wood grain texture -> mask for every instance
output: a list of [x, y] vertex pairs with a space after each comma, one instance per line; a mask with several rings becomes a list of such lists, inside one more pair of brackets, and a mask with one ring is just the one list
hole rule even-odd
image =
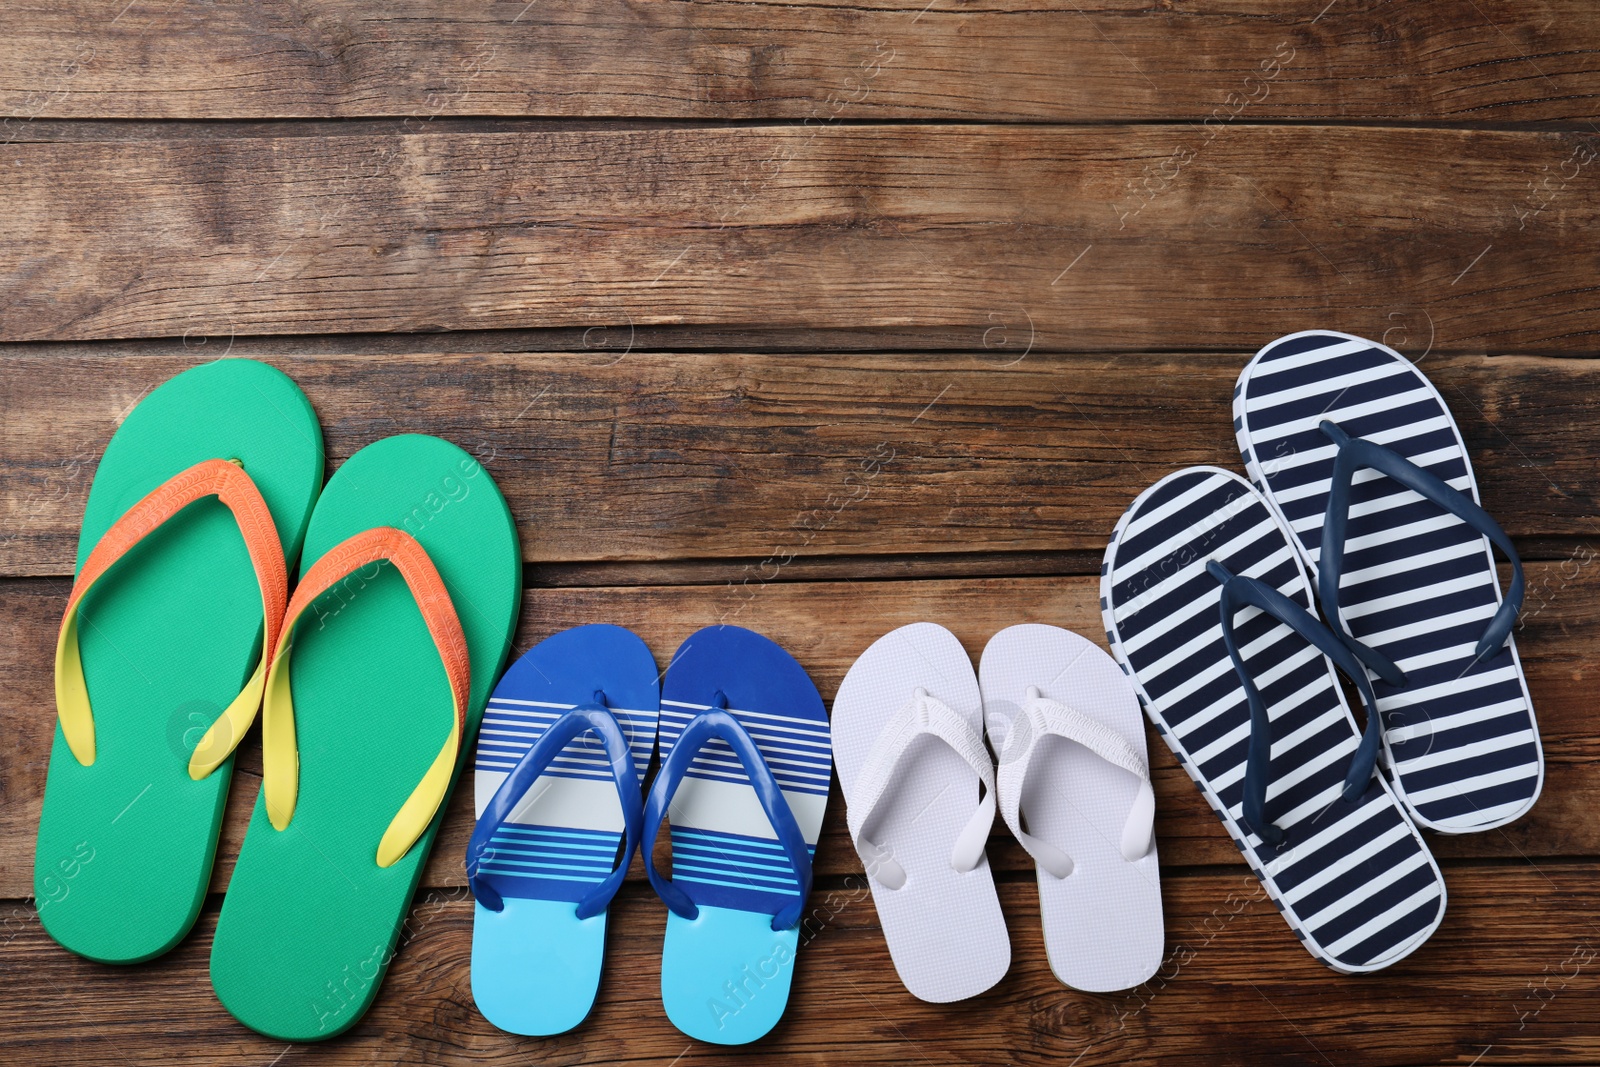
[[1237, 347], [1316, 324], [1374, 336], [1405, 326], [1443, 349], [1593, 351], [1600, 331], [1600, 265], [1586, 243], [1600, 221], [1596, 133], [1270, 126], [830, 126], [255, 136], [249, 126], [218, 135], [6, 144], [0, 154], [14, 191], [0, 220], [0, 259], [15, 265], [0, 281], [0, 340], [362, 332], [684, 323], [800, 328], [910, 326], [970, 331], [971, 345], [1016, 355], [1033, 347], [1084, 351]]
[[[1600, 739], [1592, 711], [1600, 632], [1600, 360], [1600, 330], [1600, 10], [1589, 0], [874, 0], [423, 3], [20, 0], [7, 6], [0, 88], [0, 612], [0, 1064], [487, 1064], [1119, 1064], [1600, 1064]], [[742, 1050], [691, 1043], [664, 1020], [657, 985], [664, 912], [635, 866], [614, 908], [605, 984], [594, 1016], [573, 1034], [540, 1041], [495, 1032], [470, 997], [471, 906], [459, 867], [471, 823], [470, 788], [454, 796], [393, 969], [374, 1010], [348, 1037], [316, 1050], [271, 1043], [235, 1024], [211, 996], [206, 965], [215, 918], [261, 778], [256, 738], [241, 749], [209, 902], [193, 936], [151, 965], [110, 969], [75, 958], [46, 938], [27, 899], [52, 722], [50, 656], [86, 493], [107, 438], [138, 397], [183, 368], [225, 353], [264, 357], [300, 380], [324, 421], [330, 470], [369, 441], [406, 430], [441, 434], [477, 454], [511, 501], [528, 566], [517, 652], [572, 624], [624, 622], [665, 660], [697, 626], [729, 621], [764, 631], [795, 652], [828, 700], [869, 641], [905, 621], [942, 621], [976, 658], [991, 633], [1018, 621], [1055, 622], [1102, 640], [1093, 573], [1109, 529], [1134, 494], [1179, 465], [1238, 465], [1228, 398], [1248, 353], [1280, 334], [1315, 326], [1382, 339], [1421, 363], [1459, 419], [1488, 505], [1535, 561], [1518, 638], [1546, 745], [1546, 791], [1528, 817], [1492, 833], [1430, 840], [1450, 888], [1446, 922], [1422, 951], [1379, 975], [1340, 978], [1303, 953], [1164, 744], [1151, 735], [1169, 953], [1159, 977], [1137, 991], [1100, 998], [1064, 990], [1045, 965], [1031, 862], [1002, 827], [988, 845], [1013, 939], [1013, 970], [992, 993], [959, 1005], [917, 1003], [894, 976], [833, 790], [793, 1003], [772, 1038]]]
[[[937, 621], [953, 630], [977, 663], [989, 636], [1015, 622], [1043, 622], [1074, 629], [1104, 644], [1095, 578], [779, 583], [763, 585], [528, 590], [515, 654], [569, 626], [606, 620], [629, 626], [645, 639], [663, 668], [681, 641], [702, 626], [725, 622], [757, 629], [789, 649], [801, 661], [829, 703], [850, 664], [879, 635], [911, 621]], [[1592, 725], [1592, 688], [1600, 660], [1591, 635], [1600, 621], [1600, 556], [1590, 553], [1567, 562], [1530, 565], [1528, 607], [1518, 639], [1539, 719], [1547, 766], [1545, 793], [1531, 814], [1503, 829], [1488, 834], [1430, 838], [1441, 857], [1592, 856], [1600, 853], [1600, 825], [1590, 815], [1600, 800], [1600, 782], [1593, 774], [1600, 750]], [[47, 703], [53, 635], [66, 592], [66, 582], [0, 583], [0, 616], [11, 620], [13, 639], [0, 647], [0, 732], [13, 741], [0, 749], [0, 781], [5, 791], [0, 811], [0, 899], [27, 896], [32, 888], [33, 835], [43, 794], [53, 723]], [[1164, 867], [1239, 863], [1240, 857], [1219, 823], [1165, 746], [1151, 732], [1148, 749], [1158, 797], [1158, 840]], [[252, 736], [240, 756], [212, 888], [223, 891], [259, 786], [260, 748]], [[426, 885], [457, 886], [465, 882], [461, 864], [473, 822], [470, 785], [456, 792], [425, 877]], [[860, 870], [846, 833], [842, 797], [835, 782], [817, 857], [818, 873], [836, 876]], [[1032, 863], [997, 822], [989, 856], [999, 870], [1028, 871]]]
[[[655, 354], [638, 352], [394, 357], [270, 357], [305, 388], [323, 423], [331, 468], [374, 439], [411, 431], [441, 434], [478, 456], [511, 502], [528, 562], [733, 559], [755, 583], [784, 574], [793, 560], [860, 554], [1076, 551], [1097, 558], [1122, 511], [1140, 491], [1176, 467], [1203, 463], [1239, 467], [1229, 397], [1247, 355], [1003, 355], [981, 349], [954, 354]], [[0, 389], [10, 405], [0, 429], [0, 575], [69, 575], [93, 467], [122, 414], [151, 387], [219, 350], [205, 345], [189, 357], [0, 357]], [[1600, 362], [1546, 358], [1440, 358], [1412, 346], [1463, 426], [1487, 506], [1514, 536], [1596, 537], [1600, 491], [1588, 453], [1573, 442], [1600, 440]]]
[[137, 0], [119, 13], [82, 0], [28, 1], [10, 6], [7, 65], [0, 75], [0, 108], [13, 119], [42, 118], [239, 118], [496, 115], [689, 117], [727, 119], [926, 119], [1067, 121], [1227, 116], [1242, 107], [1262, 119], [1560, 120], [1593, 118], [1600, 56], [1600, 18], [1584, 0], [1414, 0], [1408, 3], [1249, 0], [1145, 6], [1116, 0], [937, 3], [901, 0], [865, 5], [818, 0], [792, 4], [651, 1], [618, 5], [589, 0], [550, 6], [510, 0], [455, 9], [417, 1], [174, 5]]
[[214, 1064], [265, 1065], [278, 1056], [327, 1064], [716, 1064], [752, 1061], [806, 1064], [1195, 1064], [1473, 1064], [1491, 1046], [1494, 1063], [1593, 1062], [1600, 1054], [1593, 1021], [1600, 1009], [1595, 972], [1599, 866], [1586, 864], [1500, 867], [1454, 866], [1445, 872], [1451, 900], [1442, 927], [1415, 955], [1375, 975], [1338, 976], [1305, 954], [1248, 873], [1166, 877], [1163, 884], [1168, 956], [1154, 981], [1128, 993], [1090, 996], [1064, 988], [1049, 972], [1038, 927], [1036, 888], [1015, 880], [999, 887], [1012, 941], [1012, 970], [992, 991], [966, 1002], [937, 1006], [912, 999], [894, 975], [866, 888], [855, 878], [814, 892], [789, 1004], [778, 1029], [756, 1046], [724, 1048], [692, 1042], [667, 1022], [659, 1001], [659, 958], [665, 911], [646, 886], [626, 886], [612, 906], [604, 980], [594, 1012], [576, 1031], [552, 1039], [521, 1038], [497, 1031], [476, 1012], [470, 993], [471, 904], [462, 891], [420, 897], [402, 931], [403, 942], [372, 1010], [348, 1035], [317, 1049], [294, 1048], [259, 1037], [233, 1021], [215, 1000], [206, 974], [215, 912], [171, 954], [150, 964], [115, 969], [75, 958], [48, 939], [29, 906], [13, 906], [0, 924], [0, 969], [30, 978], [10, 985], [1, 1011], [0, 1052], [16, 1062], [46, 1060], [68, 1046], [76, 1064], [130, 1067], [198, 1056]]

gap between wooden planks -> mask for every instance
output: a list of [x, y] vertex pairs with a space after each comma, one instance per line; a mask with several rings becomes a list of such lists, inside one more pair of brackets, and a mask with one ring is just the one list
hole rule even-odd
[[[812, 564], [832, 556], [1068, 552], [1096, 560], [1120, 514], [1138, 493], [1174, 468], [1201, 463], [1240, 469], [1231, 413], [1232, 385], [1250, 353], [1054, 355], [979, 349], [964, 354], [615, 352], [267, 357], [302, 384], [323, 422], [330, 471], [361, 446], [393, 433], [422, 432], [444, 436], [476, 455], [510, 501], [529, 564], [750, 560], [746, 576], [762, 584], [798, 557]], [[79, 522], [96, 463], [121, 416], [155, 385], [225, 349], [208, 346], [186, 356], [0, 355], [0, 392], [8, 401], [0, 441], [0, 573], [7, 576], [69, 575], [76, 555]], [[1462, 427], [1487, 507], [1516, 538], [1595, 538], [1600, 532], [1600, 478], [1577, 442], [1600, 440], [1600, 361], [1523, 357], [1440, 357], [1419, 346], [1405, 348], [1439, 387]]]
[[[1104, 644], [1096, 578], [787, 583], [750, 587], [724, 586], [542, 589], [526, 591], [514, 655], [567, 626], [603, 621], [627, 625], [644, 638], [663, 667], [682, 640], [701, 626], [727, 622], [764, 632], [795, 654], [830, 703], [844, 672], [872, 640], [898, 625], [924, 620], [942, 623], [954, 631], [976, 661], [990, 635], [1015, 622], [1043, 622], [1069, 627]], [[1458, 837], [1430, 836], [1431, 846], [1442, 857], [1511, 858], [1600, 855], [1600, 825], [1590, 816], [1600, 799], [1592, 768], [1600, 753], [1592, 724], [1592, 676], [1600, 657], [1600, 578], [1591, 559], [1529, 566], [1529, 603], [1518, 638], [1544, 743], [1548, 772], [1544, 793], [1531, 814], [1499, 831]], [[12, 741], [0, 749], [0, 780], [6, 783], [8, 803], [0, 808], [0, 898], [21, 898], [31, 893], [33, 846], [54, 726], [48, 703], [53, 638], [67, 587], [65, 583], [0, 583], [0, 616], [10, 620], [13, 639], [0, 646], [0, 731]], [[1242, 863], [1225, 832], [1163, 743], [1147, 730], [1158, 799], [1157, 837], [1164, 867]], [[212, 888], [223, 891], [259, 786], [260, 750], [252, 737], [240, 754]], [[462, 885], [462, 859], [472, 824], [471, 775], [457, 788], [423, 880], [428, 886]], [[835, 786], [817, 853], [817, 872], [830, 877], [860, 870], [845, 830], [843, 801]], [[998, 869], [1027, 871], [1033, 865], [1001, 826], [992, 836], [991, 860]]]
[[672, 323], [812, 329], [908, 326], [969, 331], [974, 346], [1113, 349], [1251, 346], [1308, 326], [1340, 326], [1376, 337], [1404, 322], [1444, 347], [1589, 352], [1600, 329], [1600, 267], [1586, 241], [1600, 223], [1600, 199], [1593, 196], [1600, 142], [1596, 133], [1238, 125], [1039, 126], [855, 125], [429, 132], [269, 135], [249, 126], [173, 128], [168, 137], [47, 143], [16, 139], [2, 148], [14, 191], [0, 220], [0, 259], [15, 265], [0, 282], [0, 341], [552, 327], [614, 329]]
[[644, 116], [738, 119], [892, 119], [1102, 121], [1110, 119], [1410, 119], [1471, 122], [1592, 118], [1600, 19], [1586, 0], [1414, 0], [1402, 7], [1358, 0], [1140, 6], [1104, 0], [949, 3], [895, 0], [867, 5], [820, 0], [796, 3], [649, 2], [620, 5], [584, 0], [555, 5], [503, 0], [456, 11], [418, 0], [321, 3], [312, 11], [285, 0], [211, 7], [132, 3], [115, 18], [86, 0], [13, 4], [0, 111], [18, 118], [253, 119], [409, 115], [416, 122], [457, 115]]

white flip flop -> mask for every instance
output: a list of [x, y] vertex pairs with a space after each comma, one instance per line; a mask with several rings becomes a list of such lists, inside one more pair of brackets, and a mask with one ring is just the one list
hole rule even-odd
[[832, 711], [834, 759], [847, 805], [849, 830], [862, 860], [893, 963], [907, 990], [922, 1000], [941, 1003], [966, 999], [990, 989], [1010, 968], [1010, 943], [984, 848], [996, 809], [994, 769], [982, 739], [982, 697], [969, 658], [957, 639], [945, 628], [929, 623], [914, 623], [882, 636], [856, 660], [840, 687]]
[[1155, 802], [1149, 773], [1142, 715], [1135, 690], [1114, 659], [1083, 636], [1051, 625], [1023, 624], [1000, 631], [986, 645], [979, 669], [987, 733], [1000, 758], [997, 780], [1000, 814], [1036, 863], [1044, 941], [1051, 969], [1065, 985], [1088, 992], [1107, 992], [1134, 987], [1149, 979], [1160, 965], [1165, 944], [1157, 851], [1152, 830]]

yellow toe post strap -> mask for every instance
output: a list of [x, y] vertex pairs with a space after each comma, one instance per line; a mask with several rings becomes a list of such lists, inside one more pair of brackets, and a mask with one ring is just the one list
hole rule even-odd
[[356, 570], [385, 559], [394, 564], [404, 578], [443, 662], [454, 706], [449, 736], [428, 770], [396, 814], [377, 847], [376, 863], [388, 868], [406, 854], [428, 826], [445, 798], [455, 767], [465, 729], [470, 687], [470, 660], [464, 634], [449, 594], [425, 548], [403, 530], [380, 526], [355, 535], [330, 550], [309, 569], [296, 588], [268, 671], [263, 707], [264, 789], [267, 812], [274, 828], [285, 830], [293, 816], [298, 791], [298, 759], [289, 666], [295, 623], [315, 599]]
[[58, 717], [69, 749], [80, 764], [90, 767], [96, 760], [95, 727], [81, 660], [78, 637], [78, 608], [89, 589], [127, 552], [186, 506], [204, 497], [215, 496], [230, 509], [241, 532], [260, 587], [264, 618], [263, 655], [247, 684], [208, 730], [191, 756], [188, 773], [197, 780], [208, 775], [230, 755], [250, 725], [260, 704], [266, 669], [266, 652], [276, 643], [287, 595], [287, 569], [275, 522], [256, 485], [240, 466], [223, 459], [208, 459], [177, 474], [140, 500], [107, 529], [91, 552], [74, 581], [59, 633], [55, 662], [55, 686]]

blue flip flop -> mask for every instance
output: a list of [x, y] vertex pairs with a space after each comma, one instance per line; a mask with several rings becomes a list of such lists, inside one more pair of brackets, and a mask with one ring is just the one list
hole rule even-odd
[[577, 1027], [592, 1008], [601, 979], [608, 904], [621, 885], [638, 841], [642, 813], [641, 782], [655, 743], [659, 706], [658, 671], [647, 645], [629, 630], [610, 625], [586, 625], [555, 634], [528, 651], [505, 674], [491, 696], [479, 734], [475, 768], [477, 823], [467, 851], [468, 882], [476, 899], [470, 985], [479, 1011], [499, 1029], [522, 1035], [554, 1035]]
[[[811, 860], [823, 821], [832, 767], [830, 730], [823, 702], [803, 668], [783, 649], [762, 635], [734, 626], [712, 626], [694, 633], [677, 651], [664, 679], [659, 742], [662, 764], [646, 802], [644, 857], [650, 881], [669, 909], [662, 959], [662, 1000], [669, 1019], [686, 1035], [717, 1044], [742, 1044], [761, 1038], [776, 1025], [788, 1003], [805, 902], [811, 886]], [[670, 818], [674, 878], [669, 880], [653, 865], [652, 849], [663, 818]]]

